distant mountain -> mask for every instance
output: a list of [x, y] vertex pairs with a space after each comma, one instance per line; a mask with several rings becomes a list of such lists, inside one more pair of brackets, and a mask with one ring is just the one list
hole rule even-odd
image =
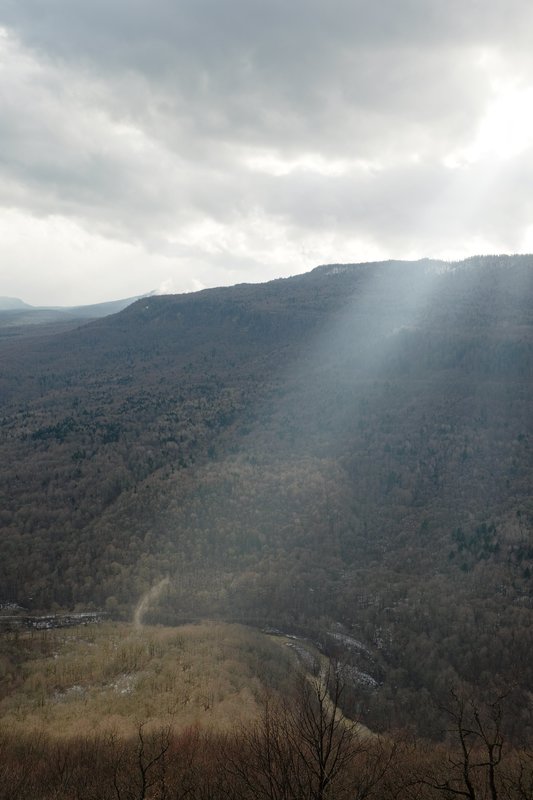
[[533, 729], [533, 715], [526, 693], [533, 684], [533, 494], [533, 256], [493, 256], [449, 264], [431, 261], [325, 265], [307, 274], [256, 285], [245, 284], [183, 295], [146, 297], [113, 314], [59, 334], [3, 338], [0, 380], [0, 603], [16, 603], [30, 610], [89, 607], [127, 618], [148, 589], [168, 576], [165, 590], [145, 617], [162, 623], [217, 617], [306, 635], [352, 666], [358, 705], [374, 728], [411, 724], [427, 734], [435, 723], [424, 697], [446, 704], [450, 685], [499, 690], [515, 684], [522, 700], [516, 717], [524, 731]]
[[82, 306], [69, 307], [68, 309], [57, 309], [66, 311], [82, 318], [99, 318], [111, 315], [119, 312], [138, 300], [143, 298], [152, 296], [152, 292], [148, 294], [117, 300]]
[[0, 311], [11, 311], [15, 310], [31, 309], [32, 307], [23, 301], [18, 298], [0, 296]]
[[[66, 331], [83, 321], [100, 318], [119, 312], [140, 298], [138, 296], [124, 299], [83, 306], [65, 307], [40, 307], [32, 306], [17, 298], [0, 297], [0, 335], [17, 336], [33, 335], [51, 331], [52, 325], [54, 332]], [[44, 326], [43, 330], [33, 328], [27, 331], [26, 326]]]

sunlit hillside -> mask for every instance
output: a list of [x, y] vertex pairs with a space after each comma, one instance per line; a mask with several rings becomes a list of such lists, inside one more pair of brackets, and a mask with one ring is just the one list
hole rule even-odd
[[298, 658], [280, 640], [270, 640], [267, 635], [237, 626], [207, 624], [174, 628], [155, 628], [108, 624], [42, 631], [3, 641], [3, 670], [0, 680], [0, 737], [6, 733], [24, 735], [45, 733], [56, 738], [108, 734], [134, 735], [140, 722], [150, 731], [170, 726], [177, 731], [192, 727], [223, 730], [255, 719], [267, 693], [283, 692], [288, 686]]

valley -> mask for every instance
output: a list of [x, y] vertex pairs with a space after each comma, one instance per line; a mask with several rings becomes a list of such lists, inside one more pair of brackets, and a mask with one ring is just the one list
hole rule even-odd
[[[143, 298], [113, 315], [59, 333], [36, 324], [31, 335], [1, 341], [0, 603], [17, 604], [29, 615], [82, 612], [106, 614], [107, 624], [129, 624], [143, 599], [160, 586], [142, 612], [142, 624], [167, 630], [190, 624], [275, 629], [316, 642], [325, 657], [345, 663], [354, 679], [345, 686], [343, 711], [378, 733], [406, 727], [437, 742], [446, 726], [446, 704], [452, 687], [483, 700], [508, 691], [509, 735], [522, 742], [532, 735], [532, 492], [533, 258], [525, 256], [476, 257], [453, 265], [428, 261], [324, 266], [294, 278], [172, 296]], [[2, 697], [11, 694], [5, 676], [0, 679]]]

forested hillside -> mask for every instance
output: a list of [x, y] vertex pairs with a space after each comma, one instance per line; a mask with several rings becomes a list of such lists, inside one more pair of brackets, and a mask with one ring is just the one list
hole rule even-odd
[[168, 579], [146, 618], [167, 624], [209, 618], [274, 627], [315, 639], [325, 651], [352, 663], [353, 704], [376, 729], [409, 722], [430, 736], [438, 723], [430, 697], [437, 701], [457, 684], [493, 691], [513, 685], [517, 727], [528, 732], [533, 718], [527, 693], [533, 684], [532, 583], [533, 256], [479, 257], [452, 265], [429, 261], [325, 266], [294, 278], [183, 295], [144, 298], [117, 314], [63, 333], [0, 339], [0, 494], [0, 602], [35, 611], [78, 608], [103, 609], [118, 618], [130, 618], [143, 595], [164, 578]]

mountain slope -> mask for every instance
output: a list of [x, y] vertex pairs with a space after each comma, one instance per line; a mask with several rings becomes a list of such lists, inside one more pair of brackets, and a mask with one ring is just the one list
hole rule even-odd
[[4, 344], [0, 394], [2, 401], [2, 531], [0, 569], [5, 600], [36, 608], [93, 604], [125, 616], [150, 586], [168, 575], [169, 586], [151, 612], [152, 619], [169, 623], [208, 616], [278, 626], [323, 639], [324, 646], [373, 679], [357, 689], [375, 726], [413, 718], [422, 730], [426, 723], [420, 692], [442, 693], [451, 682], [531, 684], [532, 541], [531, 446], [533, 339], [533, 257], [493, 257], [448, 265], [429, 261], [325, 266], [296, 278], [170, 297], [148, 297], [111, 316], [65, 334]]

